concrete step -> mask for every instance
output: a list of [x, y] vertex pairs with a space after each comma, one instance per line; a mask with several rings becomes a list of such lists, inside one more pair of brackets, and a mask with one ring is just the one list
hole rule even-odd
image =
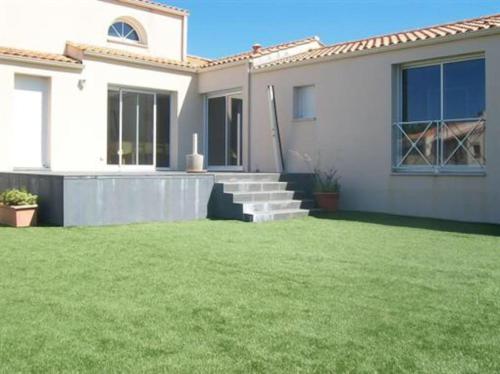
[[309, 215], [309, 211], [302, 209], [290, 209], [286, 210], [277, 210], [275, 211], [271, 210], [269, 211], [250, 214], [244, 214], [244, 220], [248, 222], [264, 222], [269, 221], [282, 220], [296, 218], [301, 218], [305, 217]]
[[240, 181], [236, 182], [223, 182], [224, 192], [228, 193], [235, 192], [252, 192], [275, 191], [282, 191], [286, 190], [291, 187], [291, 184], [286, 182], [262, 181], [257, 182], [255, 181]]
[[249, 222], [259, 222], [288, 219], [302, 217], [309, 215], [309, 210], [315, 206], [312, 199], [303, 200], [306, 195], [303, 191], [294, 191], [296, 183], [284, 181], [279, 173], [250, 173], [223, 172], [214, 174], [215, 183], [211, 206], [211, 210], [214, 217], [232, 219], [237, 219]]
[[265, 212], [267, 211], [286, 210], [309, 209], [314, 207], [314, 200], [269, 200], [271, 201], [259, 202], [243, 203], [243, 213], [249, 213], [249, 214]]
[[267, 191], [263, 192], [237, 192], [231, 193], [233, 198], [233, 203], [259, 202], [273, 201], [284, 200], [289, 200], [300, 199], [304, 194], [300, 191]]
[[250, 182], [252, 181], [256, 182], [263, 181], [278, 182], [280, 179], [280, 173], [215, 173], [215, 182], [224, 182], [222, 183], [231, 182], [242, 182], [246, 181]]

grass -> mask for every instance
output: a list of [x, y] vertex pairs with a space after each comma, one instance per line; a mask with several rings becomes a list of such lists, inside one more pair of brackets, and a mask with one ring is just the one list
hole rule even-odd
[[264, 224], [250, 224], [228, 221], [208, 221], [165, 224], [151, 224], [98, 228], [36, 228], [19, 230], [0, 227], [0, 372], [90, 372], [247, 373], [342, 372], [365, 373], [491, 373], [500, 372], [500, 227], [366, 214], [345, 213], [333, 216]]

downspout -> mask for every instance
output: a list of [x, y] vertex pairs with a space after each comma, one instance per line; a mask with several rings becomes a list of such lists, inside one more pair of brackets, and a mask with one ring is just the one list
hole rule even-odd
[[251, 119], [251, 104], [252, 98], [251, 100], [252, 88], [252, 60], [248, 61], [247, 76], [247, 109], [248, 113], [247, 118], [247, 128], [248, 126], [247, 135], [247, 145], [248, 149], [247, 154], [248, 159], [247, 163], [248, 167], [248, 172], [252, 172], [251, 158], [252, 154], [251, 149], [252, 142]]

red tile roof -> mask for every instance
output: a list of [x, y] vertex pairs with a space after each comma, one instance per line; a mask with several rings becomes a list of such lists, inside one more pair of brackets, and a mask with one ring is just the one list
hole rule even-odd
[[211, 62], [212, 60], [205, 58], [197, 56], [192, 55], [188, 55], [187, 58], [188, 62], [196, 66], [202, 66], [207, 64]]
[[[179, 61], [121, 50], [78, 43], [68, 42], [65, 55], [54, 54], [6, 47], [0, 47], [0, 58], [19, 59], [24, 59], [28, 61], [59, 64], [76, 67], [80, 66], [84, 55], [95, 56], [123, 61], [186, 71], [195, 72], [206, 68], [244, 61], [263, 56], [276, 52], [318, 41], [317, 37], [313, 37], [272, 46], [266, 47], [218, 59], [211, 60], [195, 56], [188, 56], [187, 61]], [[389, 47], [399, 45], [410, 45], [416, 42], [428, 40], [436, 40], [462, 34], [469, 34], [490, 29], [497, 29], [500, 33], [500, 14], [462, 21], [385, 35], [354, 41], [325, 46], [316, 47], [306, 52], [261, 65], [257, 69], [301, 62], [310, 60], [312, 61], [327, 57], [365, 51], [377, 51]], [[122, 0], [129, 1], [149, 2], [151, 0]]]
[[168, 13], [172, 13], [180, 15], [188, 15], [189, 13], [188, 11], [180, 8], [168, 5], [164, 3], [158, 1], [148, 0], [118, 0], [119, 2], [126, 3], [137, 6], [155, 10], [164, 11]]
[[0, 58], [15, 59], [22, 59], [28, 61], [46, 63], [54, 63], [71, 66], [81, 66], [81, 62], [75, 59], [68, 57], [64, 55], [48, 53], [36, 51], [21, 49], [5, 47], [0, 47]]
[[397, 45], [410, 44], [416, 42], [435, 39], [439, 39], [461, 34], [468, 34], [484, 30], [496, 28], [500, 28], [500, 14], [465, 20], [457, 22], [390, 34], [363, 39], [355, 41], [340, 43], [320, 48], [262, 65], [257, 68], [263, 68], [294, 63], [310, 60], [314, 60], [337, 55], [345, 55], [350, 53], [371, 50], [375, 50]]
[[307, 38], [267, 47], [262, 47], [255, 52], [253, 50], [225, 57], [212, 60], [202, 67], [210, 67], [217, 66], [226, 64], [231, 63], [239, 62], [266, 55], [276, 52], [310, 43], [316, 41], [320, 42], [316, 36]]
[[68, 42], [66, 46], [66, 54], [75, 59], [83, 60], [83, 55], [95, 56], [135, 63], [151, 65], [167, 68], [194, 71], [199, 65], [199, 60], [195, 61], [192, 57], [186, 61], [180, 61], [163, 58], [116, 49], [85, 44], [80, 43]]

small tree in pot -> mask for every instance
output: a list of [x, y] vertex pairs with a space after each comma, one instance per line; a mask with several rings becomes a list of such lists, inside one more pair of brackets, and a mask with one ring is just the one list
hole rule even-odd
[[0, 194], [0, 224], [16, 227], [27, 227], [36, 225], [37, 217], [37, 210], [38, 206], [37, 204], [38, 196], [30, 193], [25, 189], [9, 189]]
[[319, 208], [329, 212], [336, 212], [338, 208], [338, 204], [340, 193], [340, 186], [338, 172], [336, 169], [332, 168], [327, 171], [322, 171], [317, 168], [314, 171], [314, 194], [316, 202]]

